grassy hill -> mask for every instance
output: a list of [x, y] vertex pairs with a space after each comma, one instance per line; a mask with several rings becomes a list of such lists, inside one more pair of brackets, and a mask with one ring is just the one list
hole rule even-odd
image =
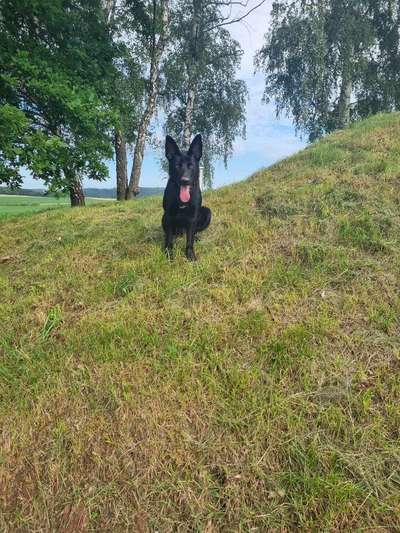
[[297, 531], [398, 531], [400, 520], [400, 199], [400, 114], [378, 116], [330, 136], [301, 153], [251, 177], [248, 181], [207, 194], [205, 203], [214, 210], [213, 224], [197, 245], [198, 263], [190, 264], [183, 257], [183, 240], [178, 240], [176, 260], [168, 262], [161, 253], [160, 198], [148, 198], [124, 205], [92, 206], [82, 210], [51, 211], [2, 224], [0, 236], [0, 419], [0, 529], [7, 531]]

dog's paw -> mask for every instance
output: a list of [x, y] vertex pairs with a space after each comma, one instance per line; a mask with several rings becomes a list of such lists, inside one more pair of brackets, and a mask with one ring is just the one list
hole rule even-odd
[[186, 250], [186, 256], [189, 261], [196, 261], [197, 259], [193, 249], [191, 248], [187, 249]]

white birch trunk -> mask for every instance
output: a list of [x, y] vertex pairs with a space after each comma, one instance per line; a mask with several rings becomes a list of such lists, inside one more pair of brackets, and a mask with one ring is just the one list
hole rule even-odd
[[168, 35], [169, 19], [169, 0], [161, 0], [161, 32], [152, 54], [150, 70], [149, 87], [146, 106], [138, 128], [136, 144], [135, 145], [133, 162], [127, 194], [127, 199], [131, 199], [139, 193], [139, 184], [148, 129], [156, 108], [157, 99], [159, 87], [160, 63], [165, 48]]

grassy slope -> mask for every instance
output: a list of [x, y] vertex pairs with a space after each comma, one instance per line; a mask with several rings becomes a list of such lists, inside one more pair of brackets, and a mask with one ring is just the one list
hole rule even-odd
[[68, 531], [148, 531], [292, 531], [296, 529], [322, 531], [398, 531], [400, 507], [400, 379], [399, 283], [400, 275], [400, 115], [378, 116], [341, 132], [242, 183], [207, 195], [206, 202], [214, 211], [213, 225], [197, 245], [199, 261], [192, 265], [183, 258], [180, 239], [177, 258], [169, 264], [160, 251], [160, 199], [154, 198], [121, 205], [49, 212], [3, 225], [0, 237], [0, 257], [12, 257], [0, 264], [1, 390], [0, 529], [46, 531], [70, 524]]
[[[28, 196], [18, 195], [0, 194], [0, 221], [10, 218], [19, 217], [22, 215], [28, 215], [35, 213], [46, 211], [50, 209], [66, 207], [70, 207], [70, 202], [69, 198], [63, 197], [58, 198], [49, 196], [49, 197]], [[88, 198], [86, 202], [89, 206], [99, 200], [97, 200]]]

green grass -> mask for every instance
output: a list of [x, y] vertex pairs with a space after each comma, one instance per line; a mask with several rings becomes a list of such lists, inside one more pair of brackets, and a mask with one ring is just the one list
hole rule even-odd
[[[0, 195], [0, 221], [5, 219], [18, 217], [22, 215], [29, 215], [33, 213], [37, 213], [57, 208], [64, 208], [70, 206], [69, 198], [63, 197], [58, 198], [54, 197], [41, 197], [17, 195]], [[98, 200], [89, 198], [86, 201], [88, 205], [98, 202]]]
[[245, 182], [204, 195], [213, 212], [213, 224], [197, 244], [198, 263], [185, 261], [183, 240], [178, 238], [176, 258], [170, 263], [162, 254], [161, 209], [159, 197], [76, 210], [60, 209], [3, 222], [0, 234], [0, 451], [0, 530], [17, 531], [398, 531], [400, 522], [400, 290], [400, 114], [377, 116], [332, 135], [295, 156], [259, 172]]

